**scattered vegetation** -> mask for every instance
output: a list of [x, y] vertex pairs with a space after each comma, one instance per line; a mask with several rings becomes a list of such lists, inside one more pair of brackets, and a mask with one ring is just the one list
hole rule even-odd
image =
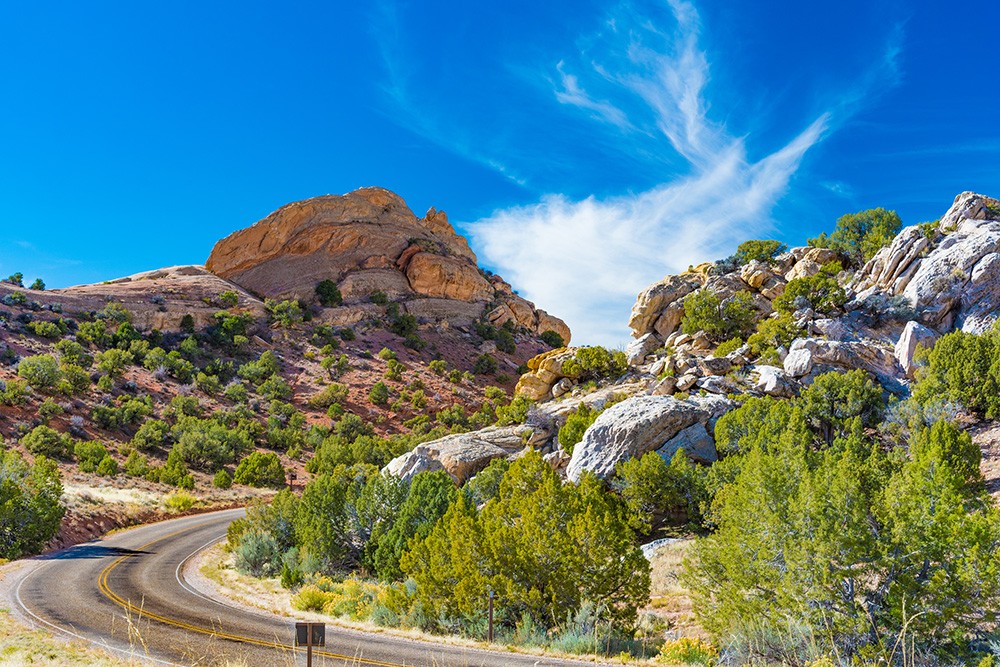
[[727, 298], [722, 298], [710, 289], [699, 289], [684, 298], [684, 315], [681, 326], [683, 332], [689, 334], [703, 332], [716, 342], [721, 342], [734, 337], [747, 335], [752, 329], [756, 314], [750, 294], [746, 291], [740, 291]]
[[857, 268], [863, 266], [880, 249], [888, 245], [900, 230], [902, 225], [901, 220], [895, 211], [888, 211], [882, 208], [875, 208], [841, 216], [837, 221], [835, 231], [829, 235], [823, 233], [818, 237], [808, 241], [810, 246], [834, 249], [844, 258], [848, 265]]

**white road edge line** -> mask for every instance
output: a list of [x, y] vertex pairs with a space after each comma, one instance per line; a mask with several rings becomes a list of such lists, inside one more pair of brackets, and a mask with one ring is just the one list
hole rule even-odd
[[45, 564], [22, 576], [14, 591], [16, 602], [23, 611], [39, 623], [63, 635], [77, 639], [96, 646], [106, 651], [121, 655], [130, 660], [138, 659], [172, 667], [187, 667], [184, 665], [168, 661], [145, 654], [139, 653], [134, 649], [127, 650], [110, 645], [105, 637], [100, 640], [92, 639], [44, 619], [29, 609], [21, 597], [21, 588], [26, 580], [45, 568]]

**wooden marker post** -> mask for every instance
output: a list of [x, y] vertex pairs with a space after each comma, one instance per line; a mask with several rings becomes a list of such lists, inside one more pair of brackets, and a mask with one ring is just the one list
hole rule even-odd
[[307, 667], [312, 667], [312, 649], [314, 646], [321, 647], [325, 646], [325, 624], [316, 622], [296, 622], [295, 627], [296, 634], [295, 641], [295, 646], [305, 646], [307, 649]]

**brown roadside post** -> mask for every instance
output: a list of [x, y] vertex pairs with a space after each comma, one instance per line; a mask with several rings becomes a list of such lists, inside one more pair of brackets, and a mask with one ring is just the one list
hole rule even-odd
[[321, 647], [325, 646], [325, 624], [316, 622], [296, 622], [295, 627], [296, 634], [295, 641], [295, 646], [306, 646], [307, 650], [307, 667], [312, 667], [312, 650], [313, 646]]

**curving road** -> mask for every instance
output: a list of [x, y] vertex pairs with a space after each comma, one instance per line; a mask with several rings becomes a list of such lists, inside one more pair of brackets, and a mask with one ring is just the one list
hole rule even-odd
[[[109, 650], [151, 664], [180, 665], [208, 665], [229, 664], [268, 667], [305, 665], [305, 654], [291, 646], [294, 620], [285, 617], [250, 611], [204, 595], [184, 580], [183, 565], [193, 554], [224, 537], [228, 524], [244, 510], [230, 510], [148, 525], [37, 558], [13, 575], [12, 594], [17, 607], [35, 624], [101, 645]], [[578, 662], [442, 645], [343, 629], [327, 625], [327, 647], [314, 650], [313, 664], [318, 667], [346, 665], [392, 667], [528, 667], [548, 665], [580, 665]]]

